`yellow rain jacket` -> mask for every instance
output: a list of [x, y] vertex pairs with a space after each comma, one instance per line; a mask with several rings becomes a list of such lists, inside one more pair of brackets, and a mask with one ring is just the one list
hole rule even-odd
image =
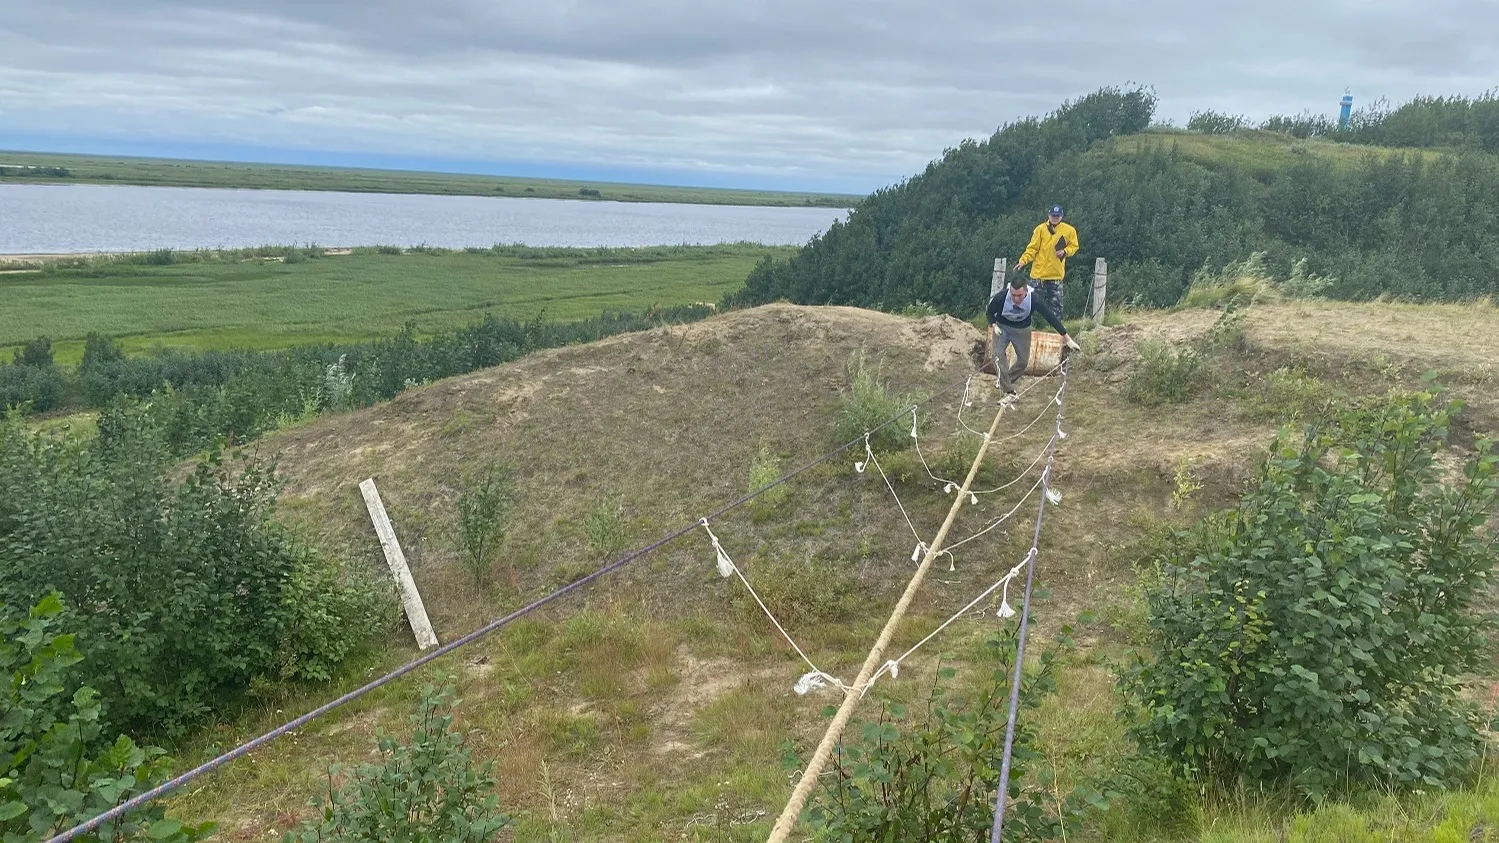
[[[1048, 220], [1037, 226], [1027, 247], [1017, 262], [1017, 267], [1027, 263], [1031, 264], [1030, 277], [1034, 280], [1062, 280], [1065, 274], [1065, 257], [1072, 257], [1079, 249], [1077, 229], [1064, 221], [1058, 223], [1053, 231]], [[1059, 238], [1065, 238], [1064, 259], [1056, 257], [1056, 244]]]

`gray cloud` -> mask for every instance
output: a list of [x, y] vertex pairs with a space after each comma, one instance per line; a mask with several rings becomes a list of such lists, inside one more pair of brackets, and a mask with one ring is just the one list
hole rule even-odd
[[1177, 0], [1078, 0], [1053, 6], [953, 0], [698, 2], [691, 0], [555, 0], [549, 3], [475, 0], [221, 0], [201, 3], [184, 0], [0, 0], [0, 131], [496, 160], [593, 164], [723, 173], [866, 190], [918, 171], [945, 148], [1106, 85], [1150, 84], [1162, 98], [1158, 116], [1182, 123], [1193, 110], [1210, 108], [1262, 117], [1272, 113], [1332, 112], [1345, 85], [1364, 103], [1379, 95], [1397, 102], [1418, 94], [1476, 94], [1498, 83], [1499, 47], [1480, 33], [1499, 31], [1499, 7], [1484, 0], [1433, 0], [1421, 11], [1405, 0], [1225, 3], [1219, 8]]

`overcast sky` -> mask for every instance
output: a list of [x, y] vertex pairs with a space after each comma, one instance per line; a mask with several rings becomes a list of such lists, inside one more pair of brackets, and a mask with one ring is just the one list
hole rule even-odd
[[918, 172], [945, 148], [1107, 85], [1149, 84], [1160, 97], [1157, 118], [1183, 124], [1192, 111], [1207, 108], [1259, 117], [1308, 109], [1333, 116], [1346, 86], [1360, 106], [1381, 95], [1397, 103], [1419, 94], [1478, 94], [1499, 84], [1499, 0], [1404, 0], [1195, 0], [1076, 0], [1018, 3], [972, 0], [735, 0], [0, 0], [0, 147], [407, 165], [506, 172], [865, 192]]

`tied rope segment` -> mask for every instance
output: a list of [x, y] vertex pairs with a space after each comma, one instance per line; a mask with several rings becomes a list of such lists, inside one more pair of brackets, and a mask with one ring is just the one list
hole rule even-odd
[[972, 375], [966, 375], [907, 407], [858, 437], [720, 508], [704, 518], [696, 519], [649, 545], [631, 552], [597, 570], [463, 636], [437, 648], [366, 684], [123, 802], [111, 809], [47, 839], [44, 843], [67, 843], [181, 787], [191, 781], [249, 753], [293, 731], [326, 714], [477, 640], [550, 603], [701, 527], [703, 521], [710, 521], [864, 442], [867, 435], [903, 419], [908, 413], [970, 382]]
[[1066, 390], [1068, 368], [1065, 360], [1062, 367], [1062, 383], [1056, 399], [1058, 407], [1054, 432], [1049, 449], [1046, 468], [1042, 472], [1043, 495], [1039, 504], [1030, 556], [1018, 633], [1017, 651], [1014, 666], [999, 783], [996, 792], [996, 801], [990, 843], [1000, 843], [1007, 800], [1016, 717], [1018, 713], [1018, 700], [1031, 604], [1033, 577], [1039, 552], [1039, 541], [1047, 501], [1057, 501], [1050, 488], [1050, 477], [1054, 464], [1056, 442], [1060, 438], [1063, 411], [1062, 398]]
[[[991, 441], [1008, 406], [1000, 405], [965, 479], [942, 525], [867, 657], [851, 687], [857, 688], [869, 682], [893, 636], [895, 628], [904, 616], [916, 592], [935, 558], [940, 554], [943, 542], [983, 461]], [[861, 698], [859, 694], [845, 692], [845, 697], [769, 836], [768, 843], [785, 843], [847, 723]]]
[[[875, 674], [875, 669], [932, 561], [941, 551], [942, 543], [974, 479], [1006, 409], [1014, 407], [1002, 404], [983, 439], [980, 449], [938, 533], [873, 647], [852, 686], [845, 686], [845, 698], [819, 744], [767, 839], [767, 843], [785, 843], [805, 806], [815, 785], [863, 694], [850, 693], [854, 689], [867, 688]], [[998, 843], [1002, 828], [1003, 806], [1007, 788], [1013, 741], [1014, 724], [1035, 564], [1037, 559], [1042, 517], [1047, 502], [1057, 503], [1059, 495], [1048, 487], [1057, 441], [1066, 436], [1061, 431], [1063, 396], [1066, 390], [1069, 368], [1065, 359], [1058, 368], [1063, 380], [1054, 401], [1057, 407], [1054, 431], [1047, 445], [1047, 464], [1038, 483], [1043, 489], [1032, 547], [1023, 560], [979, 599], [1001, 585], [1007, 586], [1022, 566], [1026, 568], [1026, 586], [1007, 728], [991, 843]], [[881, 670], [892, 669], [888, 661]]]

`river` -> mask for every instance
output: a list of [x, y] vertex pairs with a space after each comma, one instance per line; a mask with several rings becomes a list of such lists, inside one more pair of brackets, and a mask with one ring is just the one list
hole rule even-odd
[[622, 247], [738, 242], [801, 245], [847, 215], [845, 209], [642, 203], [532, 198], [96, 185], [0, 185], [0, 254], [45, 254], [317, 244], [326, 247], [427, 245], [454, 248], [518, 243], [535, 246]]

